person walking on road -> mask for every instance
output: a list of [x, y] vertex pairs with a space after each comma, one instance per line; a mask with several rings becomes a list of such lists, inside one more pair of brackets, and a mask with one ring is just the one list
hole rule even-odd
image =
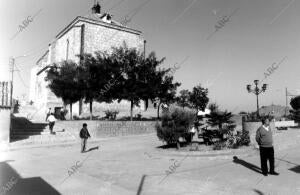
[[47, 112], [46, 110], [46, 118], [45, 120], [46, 122], [51, 113], [51, 108], [48, 108]]
[[56, 120], [56, 118], [55, 118], [53, 113], [51, 113], [49, 117], [48, 116], [47, 120], [49, 123], [49, 129], [51, 134], [55, 134], [53, 132], [53, 128], [55, 124]]
[[273, 141], [272, 132], [270, 128], [270, 122], [268, 118], [264, 118], [262, 121], [262, 123], [263, 123], [261, 127], [259, 127], [256, 133], [256, 140], [259, 146], [260, 152], [261, 166], [262, 174], [265, 176], [269, 175], [268, 174], [268, 169], [267, 162], [269, 159], [270, 170], [269, 174], [274, 175], [279, 175], [279, 173], [275, 172], [274, 168], [274, 152]]
[[87, 124], [85, 123], [84, 122], [83, 127], [80, 131], [81, 145], [81, 153], [85, 152], [87, 139], [91, 136], [90, 135], [87, 128]]

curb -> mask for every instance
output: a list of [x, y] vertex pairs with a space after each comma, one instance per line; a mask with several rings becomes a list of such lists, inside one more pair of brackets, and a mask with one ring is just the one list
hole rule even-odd
[[226, 159], [235, 155], [242, 156], [251, 156], [258, 153], [259, 150], [255, 148], [250, 145], [250, 146], [244, 148], [238, 149], [232, 149], [225, 151], [186, 151], [182, 152], [170, 151], [157, 151], [160, 153], [165, 153], [165, 155], [172, 156], [180, 156], [199, 157], [214, 157], [222, 159]]

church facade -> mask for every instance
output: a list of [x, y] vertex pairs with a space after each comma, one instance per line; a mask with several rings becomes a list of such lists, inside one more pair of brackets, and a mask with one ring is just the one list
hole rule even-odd
[[[44, 108], [45, 110], [48, 108], [58, 109], [64, 106], [61, 99], [56, 97], [47, 86], [47, 82], [45, 80], [47, 66], [66, 60], [71, 60], [79, 64], [79, 55], [86, 53], [94, 54], [97, 51], [110, 51], [112, 47], [119, 47], [125, 42], [130, 47], [134, 47], [141, 51], [145, 48], [145, 42], [142, 36], [142, 32], [131, 28], [127, 27], [128, 22], [127, 18], [120, 22], [114, 21], [109, 13], [101, 13], [101, 7], [98, 3], [93, 6], [91, 13], [85, 16], [78, 16], [60, 32], [58, 33], [53, 42], [49, 44], [48, 50], [44, 54], [37, 62], [35, 67], [31, 71], [30, 101], [31, 99], [37, 108]], [[81, 102], [73, 105], [73, 113], [80, 115], [81, 113]], [[127, 102], [122, 104], [128, 104]]]

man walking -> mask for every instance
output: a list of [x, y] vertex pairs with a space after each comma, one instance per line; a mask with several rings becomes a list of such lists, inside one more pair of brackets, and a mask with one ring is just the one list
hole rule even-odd
[[45, 120], [46, 122], [51, 113], [51, 108], [48, 108], [47, 112], [46, 110], [46, 118]]
[[267, 162], [269, 159], [270, 168], [270, 172], [269, 174], [274, 175], [279, 175], [279, 173], [275, 172], [274, 167], [274, 154], [273, 141], [272, 132], [270, 128], [270, 122], [268, 118], [264, 118], [262, 121], [263, 125], [260, 127], [258, 129], [256, 133], [256, 140], [259, 146], [260, 150], [261, 166], [262, 174], [265, 176], [269, 175], [268, 174], [268, 170]]
[[87, 139], [91, 136], [90, 135], [87, 128], [87, 124], [85, 123], [84, 122], [83, 127], [80, 131], [81, 145], [81, 153], [85, 152]]
[[55, 118], [53, 113], [51, 113], [49, 117], [48, 116], [47, 121], [49, 121], [49, 129], [51, 134], [55, 134], [53, 132], [53, 128], [55, 124], [56, 118]]

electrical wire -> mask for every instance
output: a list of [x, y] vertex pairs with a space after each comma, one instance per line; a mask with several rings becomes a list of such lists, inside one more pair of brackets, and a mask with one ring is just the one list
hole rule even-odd
[[15, 65], [15, 66], [17, 69], [18, 70], [17, 73], [20, 79], [22, 84], [23, 84], [24, 87], [29, 89], [30, 87], [27, 86], [29, 85], [26, 85], [24, 80], [20, 73], [20, 69], [18, 68], [16, 64]]

